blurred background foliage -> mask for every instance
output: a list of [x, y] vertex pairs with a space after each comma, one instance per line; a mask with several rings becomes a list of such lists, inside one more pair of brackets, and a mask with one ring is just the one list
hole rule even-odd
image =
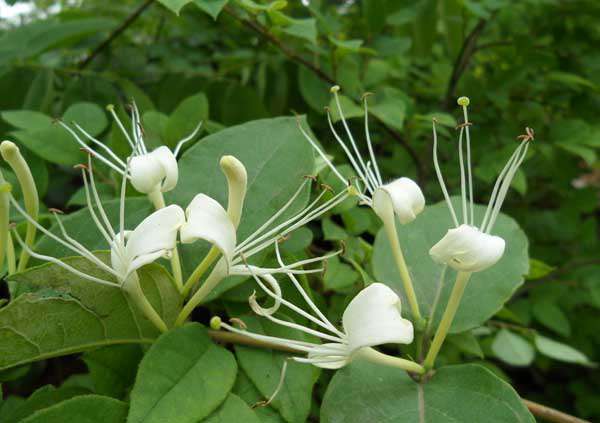
[[[122, 113], [133, 98], [143, 112], [144, 131], [149, 145], [172, 144], [204, 119], [203, 134], [258, 118], [305, 113], [312, 130], [338, 161], [343, 159], [328, 128], [324, 107], [331, 103], [329, 89], [334, 83], [342, 86], [342, 101], [356, 134], [362, 134], [363, 116], [361, 97], [369, 91], [369, 123], [383, 174], [390, 178], [404, 175], [418, 179], [430, 204], [442, 198], [431, 161], [431, 118], [436, 117], [441, 126], [441, 152], [449, 185], [457, 187], [455, 127], [460, 114], [454, 99], [461, 94], [470, 97], [477, 200], [486, 203], [492, 183], [527, 125], [536, 129], [536, 139], [503, 210], [519, 222], [529, 237], [531, 261], [525, 284], [485, 327], [453, 337], [442, 353], [444, 362], [479, 361], [509, 380], [521, 395], [592, 420], [600, 419], [600, 372], [593, 367], [571, 364], [585, 361], [570, 345], [597, 362], [600, 358], [600, 333], [597, 329], [600, 304], [599, 188], [600, 106], [600, 4], [595, 0], [374, 0], [261, 2], [249, 0], [4, 1], [0, 6], [0, 137], [18, 141], [29, 158], [46, 205], [71, 211], [83, 204], [79, 174], [71, 166], [84, 158], [77, 145], [52, 119], [73, 120], [118, 150], [126, 146], [103, 107], [115, 103]], [[331, 243], [346, 241], [345, 255], [330, 261], [324, 279], [316, 285], [336, 316], [349, 296], [370, 279], [371, 244], [380, 225], [366, 209], [341, 207], [303, 233], [293, 251], [331, 249]], [[69, 358], [2, 376], [9, 391], [26, 395], [45, 381], [60, 382], [65, 375], [84, 368], [82, 362]], [[106, 197], [115, 196], [116, 178], [106, 170], [101, 190]], [[92, 370], [95, 356], [86, 355], [84, 360]], [[335, 185], [324, 171], [323, 181]]]

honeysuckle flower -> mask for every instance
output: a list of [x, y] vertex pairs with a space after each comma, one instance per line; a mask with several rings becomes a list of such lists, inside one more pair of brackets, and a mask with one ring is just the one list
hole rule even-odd
[[[425, 205], [425, 199], [421, 190], [417, 184], [409, 178], [401, 177], [390, 182], [384, 184], [377, 162], [370, 137], [368, 122], [368, 112], [367, 95], [363, 96], [365, 115], [365, 135], [368, 152], [368, 159], [363, 157], [345, 119], [338, 95], [339, 87], [335, 86], [330, 89], [334, 96], [339, 116], [348, 138], [350, 146], [345, 142], [335, 129], [328, 108], [327, 112], [328, 124], [335, 138], [342, 148], [358, 177], [355, 183], [361, 202], [371, 207], [374, 211], [384, 222], [390, 218], [390, 214], [397, 216], [401, 224], [411, 223], [423, 210]], [[350, 183], [338, 170], [325, 153], [310, 136], [306, 130], [299, 125], [303, 135], [326, 163], [336, 177], [343, 183], [349, 185]]]
[[101, 150], [104, 154], [94, 150], [84, 142], [76, 132], [63, 122], [58, 122], [70, 132], [83, 149], [130, 181], [133, 186], [138, 192], [151, 195], [172, 190], [178, 183], [178, 172], [177, 157], [183, 145], [194, 138], [200, 129], [202, 122], [193, 130], [191, 134], [179, 141], [172, 152], [167, 146], [161, 146], [149, 152], [145, 143], [139, 111], [134, 102], [131, 107], [131, 136], [128, 132], [116, 113], [113, 106], [109, 104], [107, 108], [130, 145], [132, 153], [128, 163], [119, 158], [110, 148], [91, 135], [76, 123], [72, 123], [78, 131]]
[[85, 258], [99, 268], [113, 276], [115, 280], [107, 280], [83, 273], [57, 258], [35, 252], [22, 242], [16, 231], [14, 232], [21, 245], [34, 257], [44, 261], [51, 262], [87, 280], [109, 286], [117, 286], [126, 284], [131, 276], [137, 269], [162, 257], [169, 257], [171, 250], [175, 247], [176, 239], [179, 228], [184, 222], [184, 212], [178, 205], [172, 205], [158, 210], [147, 216], [134, 230], [125, 230], [124, 224], [125, 214], [125, 183], [123, 183], [121, 193], [119, 222], [118, 229], [114, 229], [105, 211], [95, 186], [91, 158], [90, 156], [87, 166], [80, 166], [84, 182], [88, 210], [99, 234], [105, 239], [107, 247], [110, 251], [110, 264], [105, 263], [79, 242], [69, 235], [56, 210], [52, 210], [58, 227], [62, 236], [57, 235], [42, 226], [23, 209], [14, 198], [10, 198], [13, 207], [29, 222], [45, 235], [76, 254]]
[[[526, 127], [526, 135], [519, 136], [520, 144], [508, 161], [495, 182], [486, 212], [480, 225], [476, 226], [474, 215], [473, 186], [472, 178], [470, 140], [469, 127], [472, 124], [468, 121], [467, 108], [470, 100], [466, 97], [460, 97], [458, 103], [463, 109], [464, 123], [460, 125], [459, 142], [459, 161], [461, 173], [461, 193], [462, 219], [460, 223], [451, 201], [439, 166], [437, 152], [437, 137], [435, 121], [433, 123], [433, 136], [434, 140], [433, 153], [435, 169], [441, 188], [455, 227], [448, 230], [447, 234], [429, 250], [432, 259], [438, 263], [445, 264], [458, 271], [467, 272], [476, 272], [485, 270], [499, 261], [505, 250], [505, 240], [490, 233], [493, 228], [512, 181], [516, 172], [526, 156], [530, 141], [535, 137], [532, 129]], [[466, 173], [463, 149], [463, 138], [466, 138]]]
[[[295, 361], [329, 369], [339, 369], [359, 357], [382, 362], [379, 358], [384, 355], [371, 348], [375, 346], [388, 343], [409, 344], [413, 341], [413, 323], [401, 317], [401, 300], [392, 289], [381, 283], [373, 283], [358, 293], [347, 306], [342, 317], [342, 330], [337, 329], [316, 306], [292, 272], [285, 273], [300, 294], [311, 312], [309, 312], [282, 297], [280, 293], [270, 289], [253, 273], [256, 282], [264, 292], [278, 303], [318, 326], [318, 330], [290, 321], [275, 317], [272, 310], [261, 307], [257, 302], [254, 293], [249, 300], [252, 310], [257, 314], [275, 323], [319, 338], [323, 343], [308, 342], [259, 334], [238, 328], [222, 321], [217, 317], [210, 321], [214, 329], [222, 328], [255, 339], [290, 348], [305, 353], [306, 357], [292, 357]], [[386, 356], [387, 359], [408, 370], [419, 371], [417, 364], [399, 358]], [[280, 265], [285, 266], [276, 247], [277, 258]]]

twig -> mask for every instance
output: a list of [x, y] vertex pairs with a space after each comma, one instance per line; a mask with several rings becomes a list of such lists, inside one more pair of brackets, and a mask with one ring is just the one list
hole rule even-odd
[[116, 38], [136, 20], [140, 16], [142, 12], [152, 4], [154, 0], [146, 0], [128, 15], [123, 22], [110, 33], [106, 39], [93, 49], [91, 53], [77, 65], [79, 69], [84, 69], [92, 62], [94, 58], [110, 45], [112, 41]]
[[[229, 6], [225, 6], [224, 11], [229, 15], [240, 22], [245, 26], [263, 37], [268, 42], [276, 47], [286, 56], [291, 60], [300, 64], [315, 74], [320, 79], [332, 85], [337, 85], [335, 79], [296, 52], [296, 51], [288, 46], [257, 21], [242, 17]], [[418, 182], [422, 183], [426, 175], [425, 169], [417, 153], [409, 143], [395, 130], [388, 125], [375, 115], [371, 115], [385, 130], [392, 137], [404, 148], [409, 155], [416, 166], [417, 178]]]
[[482, 33], [488, 21], [488, 20], [481, 19], [465, 39], [458, 56], [454, 64], [453, 71], [447, 87], [445, 102], [445, 105], [447, 109], [452, 106], [454, 99], [457, 85], [462, 75], [468, 66], [471, 59], [476, 50], [476, 44], [477, 40]]
[[590, 423], [590, 422], [562, 412], [557, 410], [540, 404], [526, 399], [522, 399], [524, 403], [532, 414], [536, 416], [544, 419], [550, 422], [559, 423]]

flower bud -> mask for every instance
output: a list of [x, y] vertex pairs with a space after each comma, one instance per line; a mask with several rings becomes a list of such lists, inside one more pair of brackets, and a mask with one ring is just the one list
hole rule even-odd
[[497, 263], [504, 253], [505, 247], [505, 241], [500, 237], [484, 233], [475, 227], [464, 224], [456, 228], [448, 230], [447, 234], [437, 243], [431, 248], [429, 253], [433, 260], [438, 263], [447, 265], [458, 271], [469, 272], [476, 272], [484, 270]]
[[129, 167], [129, 171], [131, 178], [131, 183], [138, 192], [148, 194], [155, 192], [166, 192], [172, 190], [176, 186], [178, 179], [178, 166], [175, 156], [167, 146], [162, 146], [149, 153], [133, 156], [130, 161]]
[[373, 209], [378, 216], [384, 221], [392, 215], [392, 213], [396, 215], [401, 224], [406, 224], [412, 222], [419, 213], [423, 211], [425, 204], [425, 199], [419, 186], [409, 178], [402, 177], [376, 189], [373, 196]]
[[227, 179], [228, 185], [228, 203], [227, 212], [236, 229], [241, 219], [242, 211], [246, 193], [247, 185], [247, 171], [243, 164], [236, 157], [229, 155], [221, 157], [220, 164], [221, 168]]

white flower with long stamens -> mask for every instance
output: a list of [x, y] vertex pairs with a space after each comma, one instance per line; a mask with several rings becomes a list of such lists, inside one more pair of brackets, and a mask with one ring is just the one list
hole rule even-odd
[[29, 252], [33, 257], [56, 264], [76, 275], [93, 282], [111, 286], [124, 285], [137, 269], [162, 257], [167, 257], [175, 246], [178, 229], [184, 222], [184, 211], [178, 206], [172, 205], [159, 210], [146, 217], [134, 230], [129, 231], [125, 230], [125, 178], [122, 184], [118, 230], [114, 230], [103, 207], [96, 189], [90, 156], [87, 166], [81, 166], [85, 188], [88, 210], [101, 236], [105, 239], [107, 247], [111, 254], [110, 264], [106, 264], [79, 242], [69, 235], [58, 214], [54, 212], [56, 222], [62, 236], [57, 235], [43, 227], [24, 210], [12, 196], [10, 200], [17, 211], [28, 221], [47, 236], [74, 253], [85, 258], [99, 268], [113, 276], [115, 280], [107, 280], [83, 273], [57, 258], [37, 253], [29, 248], [21, 239], [15, 230], [14, 233], [21, 246]]
[[[221, 328], [258, 340], [289, 348], [306, 353], [306, 357], [293, 357], [294, 361], [312, 364], [318, 367], [330, 369], [338, 369], [350, 363], [353, 359], [361, 357], [376, 361], [378, 357], [385, 356], [371, 348], [378, 345], [390, 343], [409, 344], [413, 341], [413, 324], [401, 316], [401, 299], [388, 287], [380, 283], [370, 285], [359, 292], [347, 306], [342, 319], [343, 330], [337, 329], [317, 307], [303, 288], [293, 273], [287, 271], [286, 274], [309, 307], [310, 312], [281, 297], [281, 294], [270, 289], [252, 272], [257, 283], [266, 294], [285, 307], [316, 325], [319, 329], [315, 329], [275, 317], [271, 309], [265, 309], [258, 304], [253, 294], [249, 300], [251, 307], [255, 313], [275, 323], [319, 338], [323, 343], [306, 342], [293, 339], [281, 338], [254, 333], [234, 327], [214, 317], [211, 323], [214, 328]], [[386, 356], [388, 360], [410, 370], [409, 361]], [[275, 249], [280, 266], [285, 267], [278, 249]], [[412, 370], [419, 371], [414, 366]]]
[[[425, 204], [425, 199], [419, 186], [413, 181], [405, 176], [388, 183], [384, 184], [377, 162], [370, 137], [368, 122], [368, 108], [366, 94], [363, 98], [365, 113], [365, 135], [368, 152], [368, 159], [363, 157], [345, 119], [338, 95], [339, 87], [335, 86], [330, 89], [334, 96], [338, 112], [349, 141], [350, 146], [343, 140], [334, 127], [329, 110], [327, 110], [327, 116], [330, 129], [344, 152], [357, 175], [358, 179], [355, 183], [361, 202], [371, 207], [382, 220], [388, 219], [390, 212], [396, 215], [401, 224], [411, 223], [419, 213], [423, 211]], [[351, 183], [340, 173], [324, 152], [311, 137], [306, 130], [299, 125], [303, 135], [317, 152], [340, 181], [345, 184]]]
[[[498, 262], [504, 253], [505, 247], [505, 239], [489, 234], [492, 230], [515, 174], [526, 156], [530, 141], [535, 137], [532, 129], [526, 127], [526, 135], [520, 136], [521, 142], [503, 169], [495, 182], [487, 209], [481, 224], [477, 227], [474, 220], [474, 209], [469, 126], [467, 111], [469, 99], [465, 97], [460, 97], [457, 102], [463, 109], [464, 123], [460, 125], [459, 142], [459, 160], [461, 180], [461, 204], [462, 218], [460, 222], [456, 212], [452, 204], [439, 166], [437, 154], [437, 137], [435, 121], [433, 123], [434, 148], [433, 149], [434, 163], [438, 179], [455, 227], [449, 230], [445, 236], [430, 249], [430, 254], [435, 262], [446, 264], [456, 270], [466, 272], [476, 272], [484, 270]], [[466, 138], [466, 173], [463, 149], [463, 138]]]
[[127, 140], [132, 150], [129, 164], [119, 158], [109, 147], [92, 136], [83, 128], [76, 123], [72, 123], [78, 131], [93, 144], [100, 148], [101, 152], [94, 150], [81, 139], [79, 134], [64, 123], [59, 121], [62, 126], [70, 132], [83, 149], [130, 181], [138, 192], [146, 194], [152, 194], [169, 191], [175, 188], [178, 180], [178, 172], [177, 157], [183, 145], [194, 138], [200, 129], [202, 122], [194, 129], [190, 135], [179, 141], [172, 152], [167, 146], [161, 146], [152, 151], [148, 151], [144, 138], [139, 111], [134, 102], [131, 108], [131, 136], [116, 113], [112, 104], [107, 107]]

